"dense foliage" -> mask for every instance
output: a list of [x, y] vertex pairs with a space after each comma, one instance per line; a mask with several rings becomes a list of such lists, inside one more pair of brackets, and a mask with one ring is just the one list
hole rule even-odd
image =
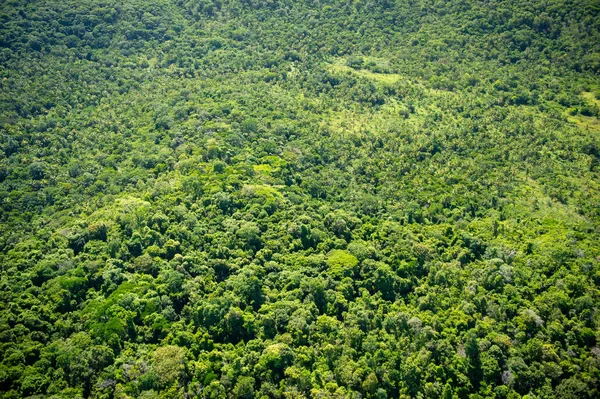
[[600, 396], [600, 100], [600, 5], [594, 0], [523, 1], [343, 0], [7, 0], [0, 3], [0, 395], [5, 398], [305, 398], [592, 398]]

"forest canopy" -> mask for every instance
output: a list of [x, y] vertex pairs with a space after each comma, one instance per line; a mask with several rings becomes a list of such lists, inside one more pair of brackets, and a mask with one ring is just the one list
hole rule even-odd
[[595, 0], [520, 1], [346, 0], [7, 0], [0, 3], [0, 398], [289, 398], [590, 399], [600, 396], [600, 6]]

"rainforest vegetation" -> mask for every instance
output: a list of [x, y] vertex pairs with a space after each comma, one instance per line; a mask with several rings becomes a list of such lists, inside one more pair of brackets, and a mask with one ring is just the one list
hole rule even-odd
[[0, 398], [273, 398], [590, 399], [600, 397], [600, 3], [596, 0], [6, 0], [0, 2]]

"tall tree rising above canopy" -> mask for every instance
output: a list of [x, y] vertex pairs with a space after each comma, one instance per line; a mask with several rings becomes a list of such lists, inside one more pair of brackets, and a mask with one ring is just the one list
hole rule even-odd
[[552, 1], [309, 0], [104, 0], [11, 0], [0, 3], [0, 395], [4, 398], [461, 398], [592, 398], [600, 396], [600, 120], [600, 7], [595, 0]]

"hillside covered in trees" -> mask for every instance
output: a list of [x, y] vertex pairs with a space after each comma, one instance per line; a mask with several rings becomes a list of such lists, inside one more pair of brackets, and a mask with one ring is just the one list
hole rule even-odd
[[600, 3], [596, 0], [240, 0], [8, 0], [0, 2], [0, 398], [265, 398], [592, 399], [600, 396]]

